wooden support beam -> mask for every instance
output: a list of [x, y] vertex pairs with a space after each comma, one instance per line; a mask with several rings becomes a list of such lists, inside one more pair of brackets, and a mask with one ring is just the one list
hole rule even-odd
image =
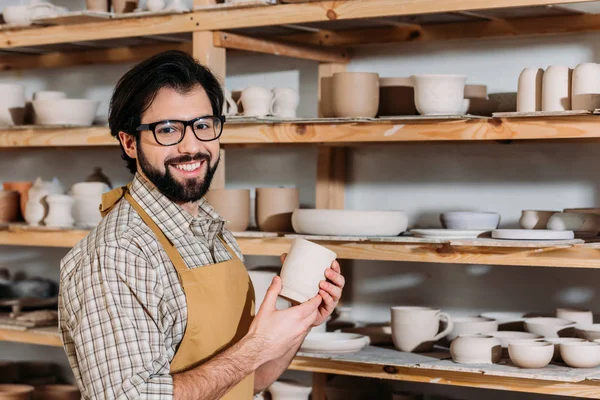
[[326, 393], [327, 374], [319, 373], [312, 373], [312, 387], [311, 400], [327, 400]]
[[213, 43], [213, 36], [211, 32], [193, 32], [193, 56], [200, 62], [211, 69], [213, 73], [215, 73], [223, 85], [224, 85], [226, 74], [226, 50], [223, 48], [217, 48]]
[[[323, 117], [323, 107], [321, 104], [324, 94], [323, 95], [324, 84], [323, 80], [332, 77], [334, 73], [346, 71], [346, 64], [332, 63], [320, 63], [318, 69], [318, 97], [319, 113], [319, 117]], [[331, 84], [328, 85], [328, 90], [332, 89], [331, 88]], [[325, 96], [331, 96], [333, 93], [329, 93]], [[330, 102], [330, 99], [326, 100]]]
[[344, 197], [347, 149], [342, 147], [319, 147], [318, 152], [317, 181], [316, 192], [316, 208], [329, 209], [344, 209]]
[[283, 56], [325, 62], [344, 63], [349, 61], [348, 52], [344, 50], [330, 50], [297, 44], [293, 44], [267, 39], [262, 39], [246, 36], [225, 32], [214, 32], [214, 45], [218, 47]]

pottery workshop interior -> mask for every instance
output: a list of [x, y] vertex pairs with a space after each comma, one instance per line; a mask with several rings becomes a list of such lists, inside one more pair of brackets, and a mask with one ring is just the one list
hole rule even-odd
[[[567, 0], [0, 0], [0, 339], [0, 399], [107, 399], [440, 400], [600, 398], [600, 121], [600, 2]], [[216, 267], [231, 268], [231, 273], [211, 275], [211, 289], [200, 293], [181, 269], [182, 263], [204, 286]], [[180, 247], [175, 230], [194, 239]], [[220, 376], [218, 365], [241, 366]], [[138, 168], [134, 177], [121, 152]], [[111, 207], [104, 195], [118, 193]], [[286, 339], [294, 330], [300, 339]]]

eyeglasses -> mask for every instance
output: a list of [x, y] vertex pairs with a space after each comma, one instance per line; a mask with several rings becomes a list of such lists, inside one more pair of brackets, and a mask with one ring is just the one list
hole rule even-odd
[[137, 132], [148, 130], [152, 131], [157, 143], [163, 146], [171, 146], [180, 143], [184, 138], [187, 127], [190, 126], [196, 138], [201, 141], [212, 141], [218, 139], [221, 135], [223, 130], [223, 126], [225, 122], [225, 116], [203, 116], [188, 121], [174, 120], [165, 120], [152, 123], [139, 125], [136, 129]]

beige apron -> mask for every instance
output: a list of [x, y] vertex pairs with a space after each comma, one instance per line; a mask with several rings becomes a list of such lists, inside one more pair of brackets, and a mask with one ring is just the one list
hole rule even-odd
[[[171, 374], [188, 370], [207, 361], [243, 338], [248, 331], [254, 315], [254, 290], [245, 266], [235, 253], [219, 235], [219, 238], [233, 259], [225, 262], [189, 269], [176, 248], [152, 219], [133, 198], [126, 187], [121, 187], [104, 194], [100, 210], [103, 216], [124, 196], [154, 233], [166, 252], [176, 269], [186, 297], [187, 311], [187, 326], [181, 342], [171, 363]], [[233, 400], [249, 400], [253, 398], [254, 386], [254, 373], [244, 379], [227, 393], [222, 399]]]

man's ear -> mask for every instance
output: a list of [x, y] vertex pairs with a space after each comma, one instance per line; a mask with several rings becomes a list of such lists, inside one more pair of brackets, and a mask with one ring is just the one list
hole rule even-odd
[[136, 140], [135, 136], [125, 132], [121, 131], [120, 130], [119, 134], [119, 139], [125, 152], [130, 158], [137, 159], [137, 147]]

